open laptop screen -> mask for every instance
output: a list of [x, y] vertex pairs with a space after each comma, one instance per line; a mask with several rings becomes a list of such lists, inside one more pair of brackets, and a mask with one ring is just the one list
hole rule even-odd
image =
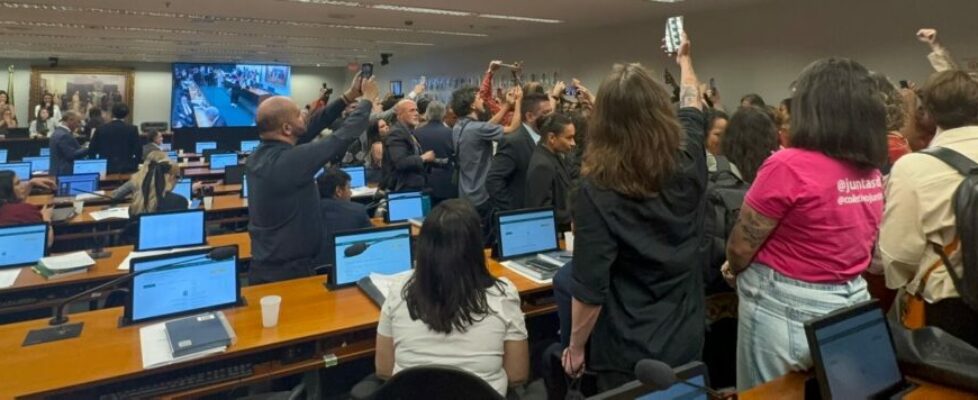
[[47, 172], [50, 168], [50, 156], [38, 156], [36, 157], [25, 157], [21, 160], [25, 162], [30, 162], [32, 165], [32, 173]]
[[139, 214], [138, 219], [138, 239], [136, 245], [136, 251], [142, 251], [206, 245], [204, 210], [185, 210], [179, 211]]
[[0, 228], [0, 269], [34, 264], [45, 256], [48, 224], [44, 223], [39, 224], [13, 225]]
[[237, 304], [239, 300], [240, 287], [237, 271], [237, 256], [222, 260], [214, 260], [207, 257], [210, 249], [192, 251], [133, 259], [130, 264], [131, 272], [137, 272], [158, 269], [136, 276], [131, 283], [131, 290], [125, 312], [128, 321], [133, 323], [153, 319], [220, 308]]
[[26, 181], [31, 178], [31, 174], [32, 166], [30, 162], [17, 162], [15, 163], [4, 163], [0, 164], [0, 171], [5, 170], [9, 170], [13, 172], [21, 181]]
[[559, 250], [554, 212], [553, 208], [541, 208], [501, 213], [497, 215], [500, 252], [499, 258], [504, 259], [550, 251]]
[[85, 174], [62, 175], [57, 177], [57, 197], [71, 197], [99, 190], [99, 173], [87, 173]]
[[238, 158], [237, 154], [233, 153], [218, 153], [210, 155], [209, 168], [212, 170], [223, 170], [226, 166], [238, 164]]
[[389, 193], [387, 197], [388, 207], [388, 222], [392, 222], [405, 221], [411, 219], [423, 219], [427, 215], [430, 204], [425, 195], [420, 192], [404, 192], [402, 193]]
[[210, 142], [197, 142], [195, 145], [195, 153], [199, 155], [203, 154], [205, 150], [212, 149], [217, 149], [217, 143], [212, 141]]
[[351, 189], [355, 189], [364, 187], [367, 185], [366, 180], [365, 167], [361, 166], [353, 166], [349, 167], [344, 167], [340, 169], [350, 175], [351, 179], [350, 183]]
[[332, 285], [338, 287], [355, 284], [359, 280], [373, 273], [388, 275], [400, 273], [412, 269], [411, 225], [396, 225], [382, 228], [372, 228], [354, 231], [337, 233], [333, 239], [334, 273], [329, 275]]
[[74, 168], [73, 172], [76, 174], [91, 173], [106, 174], [107, 168], [107, 159], [92, 159], [90, 160], [78, 160], [74, 161]]

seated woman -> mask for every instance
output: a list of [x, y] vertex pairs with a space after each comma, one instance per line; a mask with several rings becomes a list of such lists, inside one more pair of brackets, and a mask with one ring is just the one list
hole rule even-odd
[[168, 159], [165, 153], [159, 152], [149, 153], [147, 160], [127, 183], [113, 193], [113, 197], [124, 198], [124, 194], [118, 192], [131, 191], [132, 200], [129, 206], [130, 223], [126, 227], [121, 235], [124, 239], [131, 240], [136, 239], [137, 225], [137, 216], [141, 214], [168, 211], [184, 210], [189, 208], [189, 199], [172, 192], [179, 178], [179, 167]]
[[19, 125], [16, 116], [13, 111], [11, 107], [7, 106], [0, 105], [0, 113], [3, 113], [0, 116], [0, 129], [17, 128]]
[[55, 119], [50, 117], [49, 111], [45, 108], [41, 108], [37, 118], [30, 123], [29, 130], [31, 138], [44, 137], [48, 137], [54, 130], [56, 126], [56, 122]]
[[505, 278], [496, 279], [489, 272], [486, 265], [479, 217], [475, 209], [465, 200], [453, 199], [441, 203], [427, 217], [416, 242], [417, 260], [412, 275], [393, 285], [382, 308], [376, 341], [376, 374], [383, 380], [406, 368], [427, 365], [446, 365], [461, 368], [482, 378], [505, 397], [508, 388], [527, 380], [529, 367], [527, 333], [518, 292], [514, 284]]
[[[111, 196], [114, 202], [121, 202], [128, 198], [141, 188], [150, 167], [153, 163], [169, 163], [171, 162], [163, 151], [153, 151], [146, 154], [143, 164], [140, 165], [140, 169], [125, 183], [118, 188], [112, 191]], [[194, 182], [192, 188], [193, 193], [199, 192], [204, 185], [200, 182]], [[183, 198], [183, 197], [173, 193], [174, 197]], [[185, 206], [174, 208], [177, 209], [188, 208]], [[161, 212], [167, 210], [157, 210]], [[191, 199], [184, 199], [189, 201]]]
[[[52, 213], [52, 207], [43, 207], [39, 211], [38, 207], [24, 201], [29, 194], [32, 187], [39, 187], [53, 190], [56, 186], [50, 178], [35, 178], [27, 182], [21, 182], [13, 171], [3, 170], [0, 174], [0, 226], [46, 222], [50, 224]], [[48, 247], [53, 243], [53, 229], [48, 229]]]

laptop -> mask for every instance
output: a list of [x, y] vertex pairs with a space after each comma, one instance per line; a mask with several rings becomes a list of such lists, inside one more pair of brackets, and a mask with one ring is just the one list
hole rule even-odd
[[6, 149], [0, 149], [0, 163], [7, 163], [8, 159], [8, 150]]
[[208, 257], [211, 248], [152, 256], [133, 258], [130, 263], [130, 273], [160, 268], [158, 271], [142, 273], [129, 282], [129, 291], [124, 308], [124, 323], [130, 324], [241, 305], [240, 284], [237, 268], [237, 255], [224, 260], [213, 260]]
[[430, 211], [430, 198], [421, 192], [402, 192], [400, 193], [388, 193], [386, 198], [388, 211], [385, 216], [385, 221], [388, 223], [402, 222], [407, 221], [417, 226], [421, 226], [425, 218]]
[[107, 159], [91, 159], [89, 160], [75, 160], [74, 163], [73, 172], [76, 174], [93, 173], [97, 173], [104, 177], [107, 171]]
[[22, 162], [30, 162], [31, 164], [32, 174], [37, 175], [47, 175], [49, 171], [50, 167], [50, 156], [37, 156], [35, 157], [23, 157]]
[[330, 256], [333, 267], [327, 278], [327, 286], [332, 290], [357, 285], [377, 304], [382, 304], [388, 292], [373, 285], [370, 279], [370, 274], [393, 275], [410, 271], [413, 266], [411, 227], [405, 223], [391, 226], [338, 232], [329, 238], [329, 248], [333, 249]]
[[138, 225], [135, 251], [143, 251], [169, 249], [186, 247], [201, 246], [206, 244], [205, 224], [205, 211], [200, 209], [173, 211], [141, 214], [137, 217]]
[[170, 143], [161, 143], [159, 146], [162, 151], [169, 152], [172, 150], [172, 144]]
[[347, 173], [351, 178], [350, 184], [352, 192], [353, 192], [352, 197], [356, 197], [373, 196], [378, 189], [367, 186], [366, 173], [366, 168], [360, 164], [355, 166], [342, 167], [341, 170]]
[[907, 381], [899, 367], [888, 323], [877, 301], [871, 300], [804, 322], [805, 330], [816, 373], [822, 399], [899, 399], [917, 386]]
[[189, 201], [192, 199], [192, 187], [193, 181], [189, 178], [180, 178], [176, 183], [172, 191], [175, 194], [177, 194], [185, 198]]
[[239, 150], [243, 153], [249, 154], [254, 152], [260, 144], [260, 140], [245, 140], [240, 142]]
[[498, 213], [495, 218], [498, 250], [497, 255], [500, 262], [507, 261], [505, 265], [524, 275], [540, 281], [546, 281], [552, 278], [558, 269], [567, 262], [571, 261], [571, 252], [560, 250], [554, 210], [552, 207], [517, 210]]
[[709, 400], [709, 395], [705, 391], [682, 383], [683, 382], [706, 387], [710, 387], [709, 383], [707, 366], [701, 362], [691, 362], [675, 369], [676, 376], [680, 381], [666, 390], [657, 390], [636, 380], [625, 384], [618, 388], [604, 392], [588, 398], [590, 400], [673, 400], [677, 399], [686, 400]]
[[197, 142], [195, 145], [195, 153], [199, 155], [203, 154], [207, 150], [213, 149], [217, 149], [217, 143], [212, 141], [210, 142]]
[[48, 223], [34, 223], [30, 224], [11, 225], [0, 227], [0, 270], [34, 265], [47, 254]]
[[0, 171], [5, 170], [9, 170], [14, 172], [17, 177], [22, 181], [28, 181], [31, 177], [31, 172], [32, 166], [30, 162], [16, 162], [14, 163], [0, 163]]
[[238, 155], [235, 153], [217, 153], [209, 155], [209, 170], [224, 170], [226, 166], [233, 165], [238, 165]]
[[48, 147], [41, 147], [39, 151], [39, 156], [50, 156], [50, 148]]
[[179, 155], [177, 151], [166, 151], [167, 157], [169, 159], [175, 162], [179, 162]]
[[63, 175], [57, 176], [57, 189], [55, 195], [54, 202], [58, 203], [69, 202], [73, 201], [76, 196], [90, 192], [98, 193], [99, 185], [99, 179], [100, 175], [97, 173], [76, 174], [69, 175]]
[[224, 177], [223, 182], [225, 185], [242, 184], [242, 180], [245, 172], [245, 165], [237, 164], [225, 166], [224, 171]]

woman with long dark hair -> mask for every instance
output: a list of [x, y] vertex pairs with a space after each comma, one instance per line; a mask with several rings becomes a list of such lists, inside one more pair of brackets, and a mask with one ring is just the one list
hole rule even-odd
[[[24, 201], [29, 194], [32, 187], [38, 187], [52, 190], [55, 186], [53, 181], [47, 178], [35, 178], [27, 182], [21, 182], [13, 171], [3, 170], [0, 174], [0, 226], [46, 222], [51, 223], [52, 208], [47, 206], [40, 209], [35, 206]], [[53, 243], [53, 229], [48, 229], [48, 247]]]
[[60, 121], [62, 116], [61, 110], [58, 104], [56, 104], [54, 97], [51, 93], [45, 92], [42, 97], [41, 103], [35, 106], [33, 114], [35, 118], [39, 117], [41, 108], [48, 110], [49, 117], [55, 121]]
[[801, 73], [792, 101], [790, 139], [791, 146], [767, 158], [748, 192], [727, 245], [727, 262], [722, 269], [725, 278], [736, 286], [739, 299], [739, 316], [737, 342], [737, 388], [744, 390], [779, 377], [790, 371], [811, 369], [812, 362], [802, 324], [806, 321], [869, 299], [865, 280], [859, 275], [869, 267], [883, 212], [883, 189], [879, 168], [887, 162], [886, 113], [878, 87], [864, 66], [847, 59], [828, 58], [814, 62]]
[[730, 119], [723, 137], [719, 144], [722, 156], [726, 157], [735, 167], [740, 178], [747, 182], [751, 182], [755, 179], [757, 172], [765, 160], [779, 148], [778, 131], [775, 123], [764, 110], [754, 107], [741, 107]]
[[479, 216], [473, 206], [465, 200], [454, 199], [443, 202], [430, 212], [416, 240], [416, 264], [411, 276], [393, 285], [381, 310], [376, 347], [376, 374], [385, 379], [406, 368], [433, 364], [455, 366], [479, 376], [505, 397], [508, 388], [527, 379], [529, 368], [527, 334], [518, 291], [513, 283], [505, 278], [495, 279], [487, 269]]
[[616, 65], [600, 87], [592, 116], [579, 190], [572, 205], [575, 228], [570, 345], [563, 352], [562, 363], [567, 374], [577, 377], [584, 373], [585, 347], [589, 340], [588, 369], [596, 373], [598, 390], [608, 390], [635, 379], [634, 366], [639, 359], [652, 358], [677, 366], [700, 359], [705, 333], [705, 314], [700, 245], [703, 227], [704, 194], [707, 180], [705, 138], [706, 122], [698, 80], [693, 70], [689, 44], [685, 37], [676, 58], [681, 70], [680, 110], [677, 114], [671, 102], [671, 94], [652, 78], [650, 73], [638, 64]]

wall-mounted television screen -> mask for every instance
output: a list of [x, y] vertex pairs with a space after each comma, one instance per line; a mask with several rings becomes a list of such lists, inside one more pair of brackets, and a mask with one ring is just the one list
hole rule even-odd
[[200, 128], [254, 126], [258, 104], [266, 98], [278, 95], [290, 96], [290, 65], [227, 64], [206, 64], [174, 63], [173, 68], [173, 77], [171, 115], [171, 126], [176, 129], [183, 128]]

